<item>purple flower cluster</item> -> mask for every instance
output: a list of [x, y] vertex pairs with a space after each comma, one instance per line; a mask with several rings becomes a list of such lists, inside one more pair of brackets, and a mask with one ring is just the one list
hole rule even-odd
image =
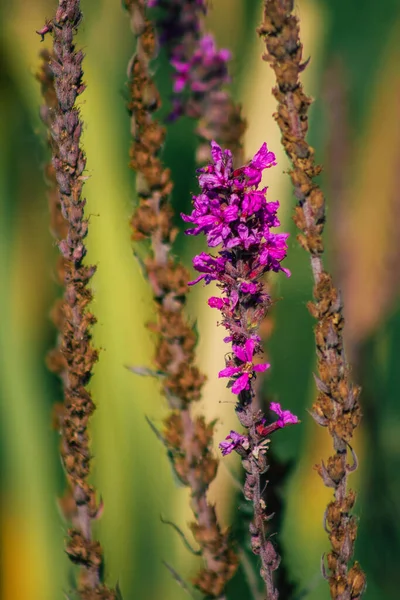
[[266, 198], [267, 188], [258, 189], [264, 170], [276, 164], [275, 155], [269, 151], [265, 143], [247, 165], [234, 170], [230, 151], [222, 149], [213, 141], [210, 146], [213, 163], [198, 170], [201, 193], [193, 197], [194, 209], [190, 216], [182, 215], [183, 220], [194, 225], [186, 233], [190, 235], [205, 234], [209, 248], [220, 247], [217, 256], [203, 252], [193, 258], [193, 265], [200, 274], [190, 285], [203, 280], [207, 284], [214, 280], [222, 291], [222, 297], [211, 297], [208, 302], [210, 306], [220, 310], [223, 317], [222, 323], [230, 333], [224, 340], [232, 343], [233, 355], [218, 376], [231, 378], [228, 385], [236, 395], [251, 388], [251, 381], [257, 372], [265, 371], [269, 364], [254, 364], [254, 356], [262, 351], [257, 330], [271, 302], [260, 278], [269, 271], [283, 271], [287, 276], [291, 273], [280, 264], [287, 254], [287, 233], [275, 233], [270, 230], [280, 225], [277, 215], [279, 202], [268, 202]]
[[178, 94], [182, 92], [186, 87], [192, 92], [205, 93], [217, 85], [228, 81], [228, 77], [226, 64], [230, 60], [231, 56], [230, 51], [226, 49], [218, 50], [212, 35], [204, 35], [199, 41], [198, 45], [191, 56], [180, 56], [178, 50], [173, 58], [170, 61], [176, 72], [174, 76], [174, 92]]
[[[192, 223], [196, 226], [187, 231], [187, 235], [197, 235], [204, 232], [209, 247], [222, 246], [224, 251], [216, 258], [204, 253], [195, 257], [193, 262], [196, 269], [202, 273], [194, 283], [204, 278], [207, 284], [214, 279], [219, 279], [220, 271], [226, 269], [226, 263], [232, 260], [232, 251], [236, 249], [244, 255], [257, 255], [257, 263], [252, 262], [251, 279], [256, 279], [266, 271], [283, 271], [289, 276], [289, 271], [281, 266], [281, 261], [285, 258], [287, 249], [286, 240], [289, 234], [283, 233], [273, 233], [269, 230], [280, 225], [277, 214], [280, 202], [267, 202], [266, 197], [267, 188], [257, 190], [264, 169], [276, 165], [274, 154], [268, 150], [265, 142], [249, 164], [234, 171], [230, 150], [223, 151], [215, 142], [211, 142], [211, 153], [214, 163], [199, 170], [199, 184], [202, 189], [202, 194], [193, 197], [194, 209], [190, 216], [182, 215], [184, 221]], [[243, 280], [239, 287], [242, 292], [256, 293], [258, 286], [253, 282]]]
[[167, 47], [170, 63], [174, 69], [173, 80], [174, 81], [172, 103], [173, 107], [169, 120], [174, 120], [184, 114], [197, 118], [201, 115], [202, 98], [214, 91], [220, 90], [222, 85], [229, 82], [228, 70], [227, 65], [231, 58], [230, 50], [224, 49], [218, 50], [212, 35], [201, 33], [201, 20], [206, 12], [206, 0], [148, 0], [148, 6], [164, 9], [163, 16], [157, 20], [157, 27], [160, 34], [160, 42]]

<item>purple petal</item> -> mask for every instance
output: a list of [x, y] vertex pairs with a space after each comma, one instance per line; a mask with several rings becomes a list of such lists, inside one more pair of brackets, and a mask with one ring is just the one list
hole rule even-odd
[[229, 454], [234, 450], [235, 446], [232, 442], [226, 441], [224, 441], [219, 443], [219, 447], [221, 451], [223, 456], [225, 456]]
[[212, 308], [222, 309], [227, 303], [228, 302], [227, 299], [223, 298], [215, 297], [210, 297], [208, 300], [208, 305]]
[[235, 382], [231, 389], [234, 394], [238, 394], [243, 390], [248, 388], [249, 374], [245, 373], [239, 377]]
[[188, 73], [190, 69], [190, 65], [188, 63], [180, 61], [175, 59], [171, 59], [170, 62], [171, 64], [176, 70], [179, 74], [186, 74]]
[[233, 289], [229, 297], [230, 303], [230, 307], [232, 311], [236, 306], [239, 300], [239, 295], [237, 291]]
[[276, 413], [280, 417], [277, 422], [278, 426], [282, 428], [290, 424], [295, 424], [299, 422], [299, 420], [297, 416], [293, 414], [288, 410], [282, 410], [279, 403], [271, 403], [269, 409]]
[[244, 348], [240, 346], [234, 345], [232, 348], [235, 354], [238, 358], [244, 362], [247, 362], [247, 358], [246, 353]]
[[274, 412], [279, 416], [281, 417], [283, 414], [283, 412], [279, 403], [271, 402], [270, 405], [270, 410]]
[[241, 240], [246, 240], [249, 235], [249, 231], [247, 226], [243, 224], [240, 224], [237, 228], [238, 233]]
[[227, 207], [224, 211], [224, 221], [229, 222], [233, 221], [238, 218], [238, 214], [239, 210], [237, 206], [233, 205]]
[[270, 368], [271, 365], [268, 363], [261, 363], [263, 364], [258, 363], [253, 366], [253, 370], [257, 372], [263, 372]]
[[212, 35], [211, 34], [207, 34], [202, 37], [199, 42], [199, 45], [202, 51], [206, 53], [213, 53], [215, 50], [215, 41]]
[[264, 169], [276, 165], [276, 159], [274, 153], [269, 151], [266, 143], [264, 142], [260, 149], [254, 156], [251, 162], [252, 165], [258, 169]]
[[230, 51], [227, 49], [221, 49], [219, 52], [219, 56], [222, 61], [226, 62], [230, 61], [232, 56]]
[[253, 283], [243, 282], [240, 286], [240, 290], [244, 293], [256, 294], [258, 290], [258, 288], [257, 284]]
[[214, 163], [219, 164], [222, 160], [222, 150], [220, 146], [214, 141], [211, 141], [211, 155], [214, 162]]
[[175, 76], [174, 81], [173, 87], [173, 91], [176, 93], [180, 93], [185, 87], [187, 82], [187, 77], [183, 75], [179, 76]]
[[245, 436], [244, 436], [233, 430], [231, 430], [229, 436], [231, 438], [235, 445], [236, 445], [242, 442], [242, 441]]
[[226, 437], [224, 441], [219, 443], [219, 446], [223, 455], [226, 455], [232, 452], [237, 446], [242, 445], [248, 448], [249, 444], [248, 436], [241, 435], [235, 431], [231, 430], [230, 434]]
[[254, 351], [255, 345], [255, 341], [251, 338], [247, 340], [245, 344], [245, 350], [247, 359], [246, 362], [251, 362], [253, 358]]
[[202, 280], [202, 279], [206, 278], [206, 275], [204, 274], [202, 274], [194, 280], [193, 280], [189, 282], [188, 283], [189, 286], [192, 286], [196, 284]]
[[229, 366], [219, 372], [218, 375], [219, 378], [224, 377], [230, 377], [242, 371], [241, 367], [233, 367]]
[[299, 422], [299, 420], [297, 416], [293, 414], [288, 410], [284, 410], [286, 411], [283, 411], [283, 419], [284, 425], [293, 424], [295, 424]]

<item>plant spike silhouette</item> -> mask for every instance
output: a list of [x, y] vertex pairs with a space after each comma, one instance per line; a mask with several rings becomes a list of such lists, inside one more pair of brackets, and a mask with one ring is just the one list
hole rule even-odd
[[132, 142], [130, 166], [136, 173], [136, 183], [139, 201], [131, 220], [133, 242], [150, 242], [150, 248], [143, 262], [144, 270], [150, 284], [156, 306], [157, 322], [149, 327], [157, 334], [155, 365], [162, 376], [162, 389], [172, 410], [165, 420], [162, 435], [175, 471], [182, 483], [190, 489], [191, 505], [195, 519], [190, 528], [200, 548], [204, 564], [200, 571], [191, 581], [207, 598], [225, 599], [225, 587], [237, 569], [238, 559], [232, 548], [228, 531], [222, 531], [217, 519], [215, 508], [207, 500], [208, 487], [216, 475], [218, 462], [212, 452], [213, 424], [207, 424], [203, 416], [194, 416], [191, 404], [199, 400], [205, 378], [195, 364], [196, 334], [184, 314], [189, 275], [185, 267], [172, 257], [171, 247], [177, 232], [172, 223], [173, 211], [169, 200], [173, 187], [169, 170], [163, 166], [160, 156], [165, 137], [165, 130], [152, 116], [160, 106], [160, 97], [150, 73], [150, 61], [155, 58], [157, 44], [154, 24], [146, 17], [146, 0], [125, 0], [125, 5], [130, 17], [132, 30], [137, 40], [137, 49], [128, 66], [129, 88], [128, 110], [131, 117]]
[[[318, 424], [327, 428], [333, 440], [334, 454], [329, 457], [326, 465], [322, 462], [316, 468], [325, 485], [334, 489], [334, 500], [328, 504], [324, 519], [331, 544], [331, 550], [327, 556], [329, 574], [323, 569], [323, 574], [329, 582], [331, 595], [334, 600], [356, 600], [362, 597], [366, 583], [365, 575], [357, 562], [350, 566], [357, 530], [357, 519], [351, 513], [356, 497], [355, 493], [347, 487], [349, 473], [357, 467], [355, 454], [350, 445], [353, 434], [360, 421], [361, 413], [358, 398], [361, 389], [352, 383], [343, 345], [343, 330], [344, 324], [342, 299], [323, 263], [324, 247], [322, 237], [326, 215], [324, 195], [314, 179], [321, 171], [321, 167], [315, 164], [314, 151], [306, 141], [308, 122], [307, 112], [312, 100], [305, 95], [298, 77], [308, 64], [302, 60], [302, 46], [299, 35], [299, 19], [293, 14], [294, 0], [265, 0], [263, 22], [258, 31], [266, 45], [266, 52], [263, 58], [271, 64], [276, 76], [277, 85], [272, 91], [279, 104], [275, 117], [282, 134], [282, 144], [292, 164], [290, 175], [298, 203], [295, 209], [294, 220], [301, 233], [298, 237], [299, 243], [310, 255], [314, 286], [315, 303], [309, 303], [309, 310], [316, 319], [315, 336], [319, 375], [315, 378], [319, 395], [313, 407], [312, 415]], [[349, 449], [353, 459], [353, 466], [347, 463]]]
[[57, 346], [48, 356], [48, 367], [59, 375], [63, 385], [64, 401], [57, 419], [61, 437], [61, 455], [69, 489], [66, 496], [61, 502], [64, 514], [71, 522], [66, 543], [66, 551], [71, 561], [79, 567], [77, 592], [82, 600], [116, 600], [116, 592], [103, 583], [103, 553], [100, 543], [92, 538], [92, 522], [101, 513], [101, 504], [97, 503], [95, 489], [88, 482], [90, 470], [90, 454], [88, 425], [95, 406], [86, 387], [91, 377], [93, 364], [97, 361], [98, 354], [91, 344], [91, 327], [97, 319], [86, 309], [93, 296], [88, 285], [96, 267], [83, 265], [86, 250], [84, 242], [88, 229], [88, 222], [84, 215], [85, 200], [81, 197], [86, 159], [80, 143], [82, 125], [75, 99], [84, 91], [82, 66], [83, 52], [75, 50], [73, 38], [82, 18], [79, 0], [60, 0], [55, 16], [38, 33], [43, 37], [50, 32], [53, 37], [52, 53], [42, 52], [43, 65], [38, 77], [41, 84], [45, 102], [41, 109], [41, 116], [49, 131], [49, 141], [52, 151], [52, 160], [46, 171], [49, 184], [49, 200], [53, 234], [61, 253], [58, 269], [58, 280], [64, 289], [63, 299], [57, 303], [53, 311], [53, 319], [59, 331]]

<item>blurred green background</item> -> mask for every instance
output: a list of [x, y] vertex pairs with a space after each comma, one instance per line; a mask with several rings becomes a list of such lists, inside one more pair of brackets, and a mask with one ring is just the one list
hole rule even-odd
[[[400, 547], [400, 314], [399, 295], [400, 247], [400, 3], [396, 0], [367, 1], [349, 0], [298, 0], [295, 11], [300, 18], [306, 58], [312, 59], [303, 79], [307, 91], [316, 98], [311, 111], [310, 137], [325, 171], [321, 181], [328, 195], [327, 260], [345, 296], [347, 348], [356, 380], [363, 386], [362, 403], [364, 418], [355, 444], [361, 467], [350, 483], [360, 492], [356, 510], [361, 520], [356, 554], [368, 576], [367, 600], [398, 599]], [[78, 39], [86, 54], [84, 69], [87, 88], [80, 105], [85, 124], [84, 141], [89, 179], [85, 187], [90, 217], [89, 260], [98, 265], [93, 309], [98, 318], [93, 340], [102, 351], [91, 386], [98, 408], [93, 419], [93, 479], [106, 506], [96, 530], [106, 553], [106, 578], [111, 585], [119, 580], [124, 598], [179, 600], [187, 597], [162, 564], [165, 558], [185, 578], [195, 571], [195, 563], [172, 530], [161, 523], [160, 516], [175, 521], [185, 532], [190, 521], [187, 490], [175, 486], [165, 454], [144, 420], [147, 415], [158, 426], [167, 409], [155, 382], [132, 375], [124, 365], [150, 365], [153, 344], [143, 323], [153, 318], [150, 295], [131, 250], [128, 222], [135, 196], [133, 174], [128, 170], [129, 120], [125, 108], [125, 72], [135, 43], [120, 1], [82, 1], [84, 19]], [[45, 368], [44, 357], [56, 338], [48, 314], [58, 291], [53, 273], [57, 252], [49, 232], [49, 218], [42, 169], [47, 157], [45, 134], [38, 117], [39, 87], [35, 79], [41, 43], [35, 32], [56, 9], [54, 0], [1, 0], [0, 11], [0, 475], [1, 597], [5, 600], [55, 600], [70, 588], [71, 568], [63, 552], [64, 525], [55, 500], [65, 489], [56, 433], [51, 429], [52, 405], [62, 397], [59, 382]], [[278, 167], [268, 172], [269, 198], [281, 200], [283, 228], [292, 232], [287, 263], [294, 275], [274, 279], [274, 294], [281, 299], [274, 309], [274, 331], [268, 347], [272, 369], [265, 386], [269, 395], [301, 416], [302, 425], [279, 433], [272, 443], [279, 457], [293, 464], [285, 490], [286, 510], [282, 532], [285, 561], [300, 590], [307, 588], [309, 600], [328, 600], [328, 589], [320, 575], [320, 556], [328, 547], [321, 520], [329, 495], [312, 466], [330, 451], [328, 432], [317, 427], [305, 411], [313, 402], [314, 351], [311, 319], [306, 308], [312, 285], [307, 255], [298, 247], [290, 215], [294, 203], [273, 117], [272, 71], [260, 58], [263, 49], [254, 30], [261, 18], [260, 0], [213, 0], [208, 21], [220, 44], [233, 50], [233, 90], [249, 123], [245, 150], [249, 157], [265, 140], [278, 157]], [[192, 292], [188, 311], [200, 330], [199, 359], [209, 378], [200, 408], [211, 418], [219, 417], [216, 440], [223, 438], [235, 421], [230, 395], [216, 376], [223, 362], [222, 332], [215, 328], [215, 314], [204, 303], [211, 290], [199, 288]], [[176, 185], [173, 197], [176, 213], [189, 207], [191, 192], [195, 192], [193, 123], [183, 120], [170, 127], [164, 157], [172, 169]], [[210, 493], [224, 524], [244, 520], [229, 471], [237, 468], [235, 457], [227, 458]], [[168, 66], [163, 56], [155, 74], [165, 98], [170, 86]], [[241, 571], [230, 587], [229, 600], [249, 597]], [[189, 264], [194, 251], [180, 234], [175, 250]]]

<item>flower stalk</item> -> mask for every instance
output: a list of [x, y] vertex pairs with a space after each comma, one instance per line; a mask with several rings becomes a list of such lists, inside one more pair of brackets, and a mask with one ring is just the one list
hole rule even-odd
[[[319, 375], [316, 379], [319, 397], [313, 406], [313, 417], [320, 426], [327, 427], [333, 441], [334, 452], [329, 458], [326, 465], [322, 461], [317, 469], [325, 485], [334, 489], [334, 500], [329, 503], [325, 515], [325, 525], [331, 544], [331, 550], [327, 556], [329, 574], [324, 573], [329, 581], [331, 597], [336, 600], [355, 600], [361, 598], [365, 588], [365, 576], [357, 562], [350, 566], [357, 530], [357, 519], [351, 513], [355, 500], [355, 493], [348, 489], [348, 474], [358, 466], [350, 443], [361, 416], [359, 401], [360, 388], [352, 383], [343, 345], [343, 330], [344, 324], [342, 299], [323, 263], [324, 246], [322, 237], [326, 215], [324, 194], [314, 180], [322, 168], [315, 164], [314, 151], [306, 141], [308, 122], [307, 112], [312, 100], [305, 95], [298, 77], [309, 61], [303, 62], [298, 19], [293, 13], [294, 0], [266, 0], [264, 6], [264, 20], [258, 31], [267, 46], [264, 60], [268, 61], [275, 72], [277, 85], [272, 91], [279, 104], [275, 117], [282, 134], [282, 144], [292, 164], [290, 174], [298, 203], [295, 209], [294, 220], [301, 233], [298, 237], [301, 246], [309, 252], [314, 282], [314, 296], [316, 303], [309, 303], [309, 310], [317, 320], [315, 335]], [[349, 450], [353, 457], [354, 463], [351, 467], [348, 462]]]
[[53, 318], [59, 330], [58, 344], [48, 359], [49, 368], [59, 374], [63, 384], [64, 404], [58, 419], [61, 437], [61, 455], [73, 506], [70, 512], [71, 525], [66, 542], [66, 551], [71, 561], [79, 567], [77, 590], [82, 600], [114, 600], [117, 594], [103, 583], [103, 553], [100, 543], [92, 538], [92, 521], [98, 517], [101, 507], [97, 504], [95, 488], [88, 482], [91, 457], [89, 443], [88, 424], [95, 407], [87, 386], [92, 374], [92, 368], [98, 357], [97, 351], [91, 346], [91, 328], [97, 319], [86, 309], [93, 296], [88, 284], [95, 271], [95, 267], [82, 264], [87, 251], [84, 242], [88, 229], [88, 222], [84, 215], [85, 201], [82, 197], [83, 173], [87, 162], [80, 143], [82, 124], [76, 104], [77, 97], [84, 91], [82, 66], [83, 52], [75, 50], [73, 38], [82, 18], [79, 0], [60, 0], [55, 16], [39, 33], [42, 37], [50, 32], [53, 37], [53, 53], [41, 53], [44, 63], [38, 77], [41, 82], [45, 103], [41, 110], [41, 116], [49, 131], [49, 139], [52, 151], [52, 161], [46, 172], [51, 186], [49, 199], [52, 218], [52, 230], [61, 254], [58, 269], [58, 279], [64, 290], [64, 296], [53, 311]]
[[192, 582], [207, 598], [225, 598], [225, 586], [237, 569], [238, 559], [231, 546], [228, 531], [222, 531], [218, 523], [215, 508], [207, 502], [208, 487], [216, 475], [218, 462], [212, 451], [213, 425], [206, 423], [203, 416], [193, 416], [191, 404], [199, 399], [205, 378], [195, 364], [196, 334], [184, 314], [187, 292], [188, 271], [172, 256], [171, 247], [177, 232], [172, 223], [173, 211], [169, 200], [173, 185], [168, 171], [160, 160], [166, 130], [152, 117], [160, 105], [160, 99], [148, 66], [158, 50], [154, 26], [146, 16], [146, 0], [126, 0], [125, 5], [129, 13], [132, 29], [137, 39], [137, 49], [128, 66], [129, 96], [128, 110], [131, 116], [132, 143], [130, 165], [136, 173], [136, 182], [139, 202], [131, 221], [133, 242], [143, 242], [142, 247], [147, 249], [143, 267], [151, 287], [157, 311], [157, 322], [150, 327], [157, 335], [155, 364], [162, 377], [162, 389], [172, 411], [164, 421], [163, 438], [173, 462], [174, 468], [182, 483], [190, 488], [191, 504], [195, 519], [190, 526], [205, 564]]
[[230, 334], [223, 339], [227, 343], [232, 342], [232, 353], [227, 359], [225, 368], [220, 371], [219, 377], [229, 377], [228, 386], [237, 397], [236, 413], [240, 422], [246, 429], [245, 435], [232, 431], [220, 445], [223, 455], [236, 451], [241, 456], [246, 475], [243, 496], [253, 504], [253, 520], [250, 526], [252, 551], [261, 558], [261, 575], [264, 581], [268, 600], [277, 600], [279, 595], [272, 575], [279, 565], [280, 559], [266, 531], [265, 525], [270, 518], [264, 496], [263, 476], [268, 469], [266, 454], [270, 440], [268, 436], [289, 424], [298, 423], [298, 418], [288, 411], [283, 411], [278, 403], [271, 403], [270, 408], [280, 416], [277, 422], [268, 424], [267, 419], [255, 401], [256, 390], [255, 386], [256, 374], [270, 368], [269, 363], [259, 363], [256, 356], [262, 353], [260, 327], [272, 302], [261, 278], [270, 271], [290, 273], [281, 264], [286, 255], [288, 234], [273, 233], [272, 229], [280, 225], [277, 215], [279, 202], [266, 202], [266, 188], [258, 190], [263, 170], [276, 164], [274, 155], [264, 144], [248, 164], [234, 170], [232, 152], [224, 150], [215, 142], [211, 142], [212, 163], [198, 170], [201, 193], [193, 198], [194, 209], [190, 215], [182, 215], [183, 219], [194, 226], [185, 233], [189, 235], [205, 234], [209, 248], [221, 247], [216, 256], [203, 252], [193, 258], [193, 265], [200, 274], [191, 284], [216, 282], [223, 295], [209, 298], [209, 306], [220, 310], [222, 317], [221, 323]]

